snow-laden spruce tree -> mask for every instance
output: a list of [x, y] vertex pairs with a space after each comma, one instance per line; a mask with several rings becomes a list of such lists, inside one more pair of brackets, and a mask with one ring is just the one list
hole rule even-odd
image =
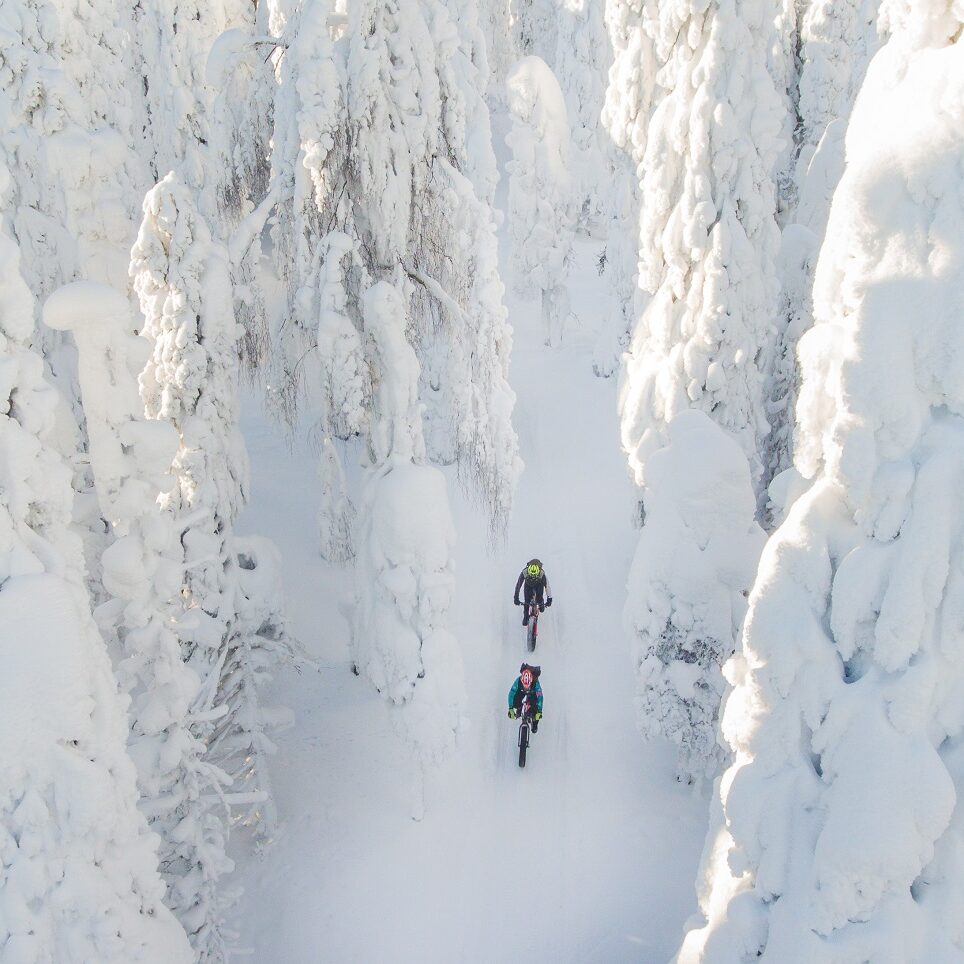
[[[273, 254], [288, 292], [288, 309], [273, 337], [279, 407], [290, 417], [304, 392], [314, 402], [319, 387], [337, 380], [329, 373], [337, 361], [320, 350], [332, 341], [318, 328], [331, 322], [330, 305], [343, 301], [342, 321], [362, 331], [361, 298], [373, 281], [395, 277], [399, 269], [414, 283], [405, 287], [415, 347], [422, 368], [420, 393], [426, 408], [426, 446], [433, 461], [457, 461], [463, 478], [471, 479], [499, 524], [505, 521], [519, 467], [516, 439], [509, 420], [514, 399], [506, 379], [510, 338], [497, 264], [494, 217], [487, 199], [494, 184], [494, 165], [480, 162], [479, 131], [487, 135], [487, 124], [467, 117], [485, 109], [479, 97], [466, 101], [472, 69], [481, 78], [480, 60], [470, 52], [478, 40], [463, 36], [440, 0], [398, 0], [353, 4], [333, 37], [328, 23], [335, 9], [329, 0], [307, 0], [288, 15], [276, 102], [272, 175], [277, 207]], [[325, 423], [343, 409], [339, 401], [322, 408], [320, 436], [335, 436], [335, 427]], [[370, 362], [356, 354], [351, 366], [360, 371]], [[342, 348], [352, 339], [342, 323]]]
[[[232, 781], [244, 780], [240, 799], [225, 795], [225, 804], [258, 802], [249, 789], [251, 750], [260, 747], [261, 714], [255, 685], [266, 661], [284, 651], [284, 634], [248, 633], [244, 627], [259, 624], [249, 613], [242, 621], [237, 552], [233, 540], [233, 521], [244, 500], [247, 483], [247, 459], [238, 427], [238, 327], [233, 312], [232, 294], [226, 253], [213, 239], [186, 186], [173, 172], [163, 179], [144, 199], [144, 219], [132, 253], [131, 274], [144, 318], [142, 333], [149, 343], [149, 357], [139, 382], [147, 416], [172, 423], [180, 441], [173, 467], [175, 487], [161, 502], [174, 514], [184, 552], [186, 575], [182, 596], [184, 609], [177, 623], [187, 665], [201, 680], [191, 714], [192, 734], [206, 744], [205, 761], [223, 769]], [[210, 834], [218, 839], [209, 848], [209, 863], [197, 885], [210, 912], [190, 931], [198, 955], [214, 959], [224, 954], [217, 878], [231, 866], [222, 853], [227, 824], [212, 811], [208, 816]], [[281, 606], [277, 600], [266, 600], [265, 620]], [[268, 774], [259, 777], [264, 793]]]
[[852, 114], [847, 139], [847, 167], [834, 198], [814, 286], [815, 326], [801, 339], [802, 384], [798, 409], [796, 468], [811, 482], [764, 550], [740, 652], [727, 670], [734, 688], [725, 705], [722, 731], [736, 758], [719, 785], [701, 873], [700, 895], [705, 924], [687, 934], [678, 960], [712, 962], [874, 961], [907, 964], [964, 959], [964, 922], [950, 910], [964, 900], [964, 757], [960, 751], [964, 734], [964, 534], [960, 498], [964, 475], [964, 330], [960, 325], [964, 270], [964, 64], [961, 9], [921, 3], [883, 4], [894, 36], [872, 61]]
[[[33, 333], [33, 299], [19, 271], [19, 251], [4, 227], [0, 234], [0, 368], [4, 372], [0, 416], [0, 487], [4, 493], [0, 513], [0, 853], [0, 954], [9, 961], [189, 962], [192, 956], [184, 932], [162, 903], [165, 888], [157, 870], [157, 842], [137, 808], [136, 773], [126, 750], [127, 720], [103, 641], [94, 625], [84, 585], [80, 543], [69, 531], [72, 497], [69, 469], [46, 441], [54, 422], [55, 392], [44, 380], [42, 359], [27, 347]], [[10, 180], [5, 165], [0, 166], [0, 194], [6, 195]]]
[[241, 344], [244, 361], [253, 373], [265, 363], [269, 347], [266, 299], [258, 266], [262, 257], [261, 233], [274, 197], [269, 197], [271, 140], [274, 91], [274, 64], [271, 58], [284, 50], [273, 43], [268, 30], [268, 3], [248, 7], [250, 22], [229, 28], [214, 41], [206, 59], [204, 76], [210, 105], [207, 112], [209, 153], [206, 165], [204, 214], [222, 223], [231, 241], [229, 246], [236, 315], [245, 332]]
[[[505, 102], [504, 80], [510, 68], [520, 56], [514, 24], [512, 19], [514, 0], [483, 0], [478, 6], [477, 21], [482, 34], [487, 61], [490, 67], [492, 82], [486, 89], [487, 101], [491, 107], [504, 108]], [[450, 10], [454, 11], [457, 0], [449, 0]]]
[[745, 613], [746, 600], [765, 537], [754, 519], [755, 502], [746, 458], [734, 440], [701, 411], [684, 411], [674, 417], [667, 429], [667, 444], [647, 458], [642, 491], [646, 513], [629, 578], [625, 619], [636, 640], [639, 724], [646, 737], [664, 736], [678, 746], [677, 779], [689, 783], [714, 779], [725, 759], [717, 740], [718, 715], [724, 688], [721, 665], [732, 655]]
[[562, 0], [511, 0], [511, 10], [515, 47], [522, 56], [537, 56], [549, 64], [550, 68], [554, 68], [558, 41], [558, 5]]
[[609, 163], [607, 137], [601, 127], [600, 118], [606, 100], [607, 78], [613, 51], [609, 41], [602, 3], [598, 0], [558, 0], [557, 25], [558, 34], [554, 70], [566, 102], [570, 131], [575, 215], [579, 231], [596, 235], [605, 232], [609, 216], [610, 203], [607, 194], [609, 183]]
[[103, 518], [109, 522], [114, 538], [102, 556], [103, 584], [111, 598], [94, 613], [108, 639], [113, 639], [119, 656], [117, 671], [121, 688], [131, 696], [129, 748], [137, 768], [142, 808], [160, 839], [160, 866], [168, 886], [166, 902], [192, 935], [204, 927], [218, 927], [222, 909], [203, 882], [229, 869], [218, 812], [221, 788], [231, 782], [220, 769], [205, 761], [206, 745], [192, 732], [190, 714], [200, 687], [199, 675], [185, 665], [177, 627], [183, 612], [181, 594], [185, 579], [184, 554], [172, 512], [161, 510], [157, 498], [173, 487], [170, 470], [179, 446], [178, 436], [170, 422], [146, 419], [136, 380], [148, 354], [148, 343], [132, 334], [134, 327], [127, 297], [105, 285], [79, 281], [56, 291], [44, 305], [44, 322], [51, 327], [72, 332], [77, 344], [89, 456]]
[[593, 368], [598, 375], [608, 377], [619, 371], [621, 355], [629, 346], [631, 330], [645, 303], [638, 286], [639, 224], [641, 206], [637, 172], [644, 157], [650, 118], [656, 98], [664, 92], [657, 82], [657, 61], [655, 36], [658, 13], [654, 0], [605, 0], [605, 21], [613, 54], [600, 120], [611, 141], [608, 153], [608, 221], [606, 245], [602, 267], [618, 306], [610, 318], [604, 319], [594, 347]]
[[574, 198], [570, 154], [570, 133], [565, 101], [555, 77], [545, 61], [533, 55], [523, 58], [511, 70], [506, 82], [513, 126], [506, 139], [513, 157], [507, 166], [510, 176], [508, 213], [514, 270], [513, 283], [520, 296], [541, 299], [546, 344], [557, 344], [570, 315], [568, 277], [575, 226]]
[[[418, 400], [419, 362], [406, 337], [406, 296], [398, 286], [405, 283], [400, 277], [396, 285], [379, 281], [364, 296], [365, 335], [371, 346], [376, 388], [370, 444], [373, 466], [367, 471], [356, 533], [356, 602], [352, 629], [353, 663], [397, 709], [396, 720], [401, 733], [412, 746], [420, 769], [440, 762], [455, 748], [465, 698], [462, 662], [457, 643], [448, 626], [455, 583], [451, 557], [455, 539], [444, 475], [425, 461], [421, 405]], [[415, 816], [420, 814], [422, 801], [417, 798]]]
[[776, 476], [792, 465], [793, 414], [799, 386], [799, 369], [796, 352], [799, 339], [813, 324], [811, 294], [815, 266], [834, 191], [844, 169], [844, 140], [851, 108], [871, 58], [878, 47], [877, 16], [878, 0], [850, 0], [844, 3], [813, 2], [805, 8], [799, 28], [800, 64], [797, 73], [795, 170], [793, 195], [782, 237], [778, 265], [782, 288], [776, 321], [777, 331], [773, 373], [767, 406], [772, 429], [763, 453], [768, 475]]
[[152, 181], [160, 178], [169, 170], [176, 169], [189, 184], [200, 188], [206, 179], [204, 156], [210, 135], [210, 124], [205, 101], [205, 67], [209, 50], [217, 37], [229, 27], [250, 28], [254, 19], [255, 6], [242, 0], [183, 0], [173, 5], [160, 0], [144, 0], [134, 6], [134, 59], [143, 93], [137, 149], [149, 164]]
[[660, 7], [656, 48], [661, 67], [658, 83], [666, 90], [652, 116], [642, 168], [643, 207], [640, 246], [640, 285], [651, 297], [635, 327], [625, 371], [621, 403], [623, 441], [634, 469], [662, 442], [665, 424], [684, 407], [700, 408], [736, 437], [750, 461], [755, 488], [761, 493], [768, 481], [758, 451], [769, 430], [764, 403], [778, 290], [774, 259], [779, 237], [775, 216], [773, 169], [781, 147], [782, 105], [767, 68], [774, 2], [740, 4], [727, 0], [706, 9], [699, 3]]

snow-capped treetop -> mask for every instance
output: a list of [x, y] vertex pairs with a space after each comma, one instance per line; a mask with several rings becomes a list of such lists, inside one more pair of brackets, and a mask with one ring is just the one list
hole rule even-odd
[[562, 185], [568, 184], [570, 177], [569, 155], [570, 145], [570, 132], [567, 108], [560, 86], [553, 72], [541, 58], [529, 55], [517, 62], [509, 72], [506, 82], [509, 98], [509, 106], [514, 118], [530, 129], [537, 143], [538, 157], [530, 159], [538, 168], [545, 180]]

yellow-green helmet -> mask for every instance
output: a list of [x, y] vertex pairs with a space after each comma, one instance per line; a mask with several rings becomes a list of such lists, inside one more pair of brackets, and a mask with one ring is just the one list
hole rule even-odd
[[541, 564], [536, 561], [532, 561], [527, 566], [527, 571], [528, 575], [535, 578], [541, 574]]

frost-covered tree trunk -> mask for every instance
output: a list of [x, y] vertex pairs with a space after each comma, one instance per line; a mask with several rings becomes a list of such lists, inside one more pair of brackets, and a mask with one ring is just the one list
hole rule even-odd
[[964, 285], [964, 69], [961, 12], [945, 6], [895, 3], [882, 7], [895, 34], [870, 65], [849, 124], [846, 170], [835, 195], [814, 286], [815, 326], [801, 339], [802, 385], [798, 407], [796, 467], [810, 483], [764, 551], [740, 653], [727, 671], [734, 687], [724, 710], [723, 731], [736, 759], [722, 780], [705, 851], [700, 897], [706, 925], [687, 934], [679, 960], [708, 962], [840, 960], [922, 962], [964, 959], [964, 923], [948, 910], [964, 897], [964, 821], [961, 814], [964, 663], [961, 613], [964, 609], [964, 525], [959, 503], [964, 477], [964, 331], [960, 323], [960, 298]]
[[352, 631], [354, 666], [371, 680], [380, 693], [397, 708], [396, 720], [402, 734], [412, 746], [420, 768], [442, 761], [454, 748], [461, 726], [461, 716], [465, 698], [462, 662], [456, 640], [447, 626], [455, 587], [451, 558], [455, 537], [444, 475], [426, 463], [418, 397], [419, 363], [406, 337], [405, 295], [394, 285], [380, 281], [365, 295], [364, 312], [366, 338], [371, 342], [377, 388], [371, 436], [373, 466], [367, 472], [356, 535], [356, 602]]
[[689, 783], [714, 779], [725, 760], [717, 739], [719, 710], [724, 688], [721, 666], [733, 653], [745, 612], [747, 598], [765, 536], [754, 520], [755, 503], [746, 458], [734, 441], [702, 412], [685, 411], [676, 416], [667, 428], [668, 444], [647, 459], [643, 495], [647, 512], [629, 577], [625, 619], [637, 642], [638, 709], [640, 726], [645, 736], [665, 736], [678, 746], [677, 779]]
[[507, 140], [513, 156], [509, 164], [509, 215], [515, 288], [521, 296], [541, 299], [546, 345], [557, 345], [570, 318], [568, 276], [575, 226], [573, 184], [570, 166], [570, 133], [565, 102], [555, 77], [545, 62], [536, 56], [527, 56], [514, 66], [507, 80], [512, 128]]
[[769, 430], [764, 403], [771, 355], [778, 286], [774, 256], [779, 240], [773, 175], [780, 148], [782, 105], [767, 69], [775, 3], [739, 4], [726, 0], [709, 8], [687, 4], [660, 9], [657, 42], [661, 84], [667, 91], [653, 114], [642, 167], [641, 287], [652, 296], [633, 332], [621, 401], [623, 442], [635, 470], [662, 441], [666, 424], [678, 411], [699, 407], [737, 438], [750, 462], [758, 497], [768, 482], [759, 452]]
[[[33, 299], [19, 272], [19, 251], [4, 227], [0, 234], [0, 367], [5, 372], [0, 418], [0, 439], [3, 499], [0, 512], [0, 769], [0, 952], [12, 961], [189, 962], [192, 956], [184, 932], [162, 903], [164, 888], [157, 870], [156, 841], [137, 809], [136, 774], [125, 748], [127, 722], [105, 647], [90, 615], [79, 542], [69, 532], [72, 496], [69, 470], [47, 442], [55, 410], [54, 390], [44, 381], [42, 360], [27, 347], [33, 332]], [[8, 190], [9, 176], [5, 164], [0, 166], [0, 192]]]
[[[178, 432], [179, 446], [174, 462], [175, 488], [164, 500], [180, 526], [187, 575], [182, 593], [184, 606], [178, 625], [187, 664], [202, 682], [192, 710], [192, 733], [206, 745], [206, 761], [224, 769], [240, 796], [226, 795], [224, 803], [244, 805], [267, 802], [266, 772], [251, 780], [250, 758], [253, 740], [261, 748], [261, 715], [255, 686], [267, 657], [284, 649], [284, 632], [262, 634], [249, 631], [260, 623], [249, 614], [242, 620], [239, 610], [245, 609], [232, 531], [233, 521], [245, 498], [248, 463], [238, 428], [238, 327], [233, 313], [232, 294], [226, 254], [213, 240], [185, 185], [171, 173], [144, 198], [144, 220], [132, 254], [131, 273], [144, 317], [143, 336], [148, 340], [150, 356], [139, 382], [148, 417], [170, 422]], [[207, 851], [208, 863], [197, 885], [204, 908], [191, 935], [199, 956], [215, 959], [224, 955], [218, 877], [231, 868], [223, 849], [228, 826], [212, 812], [207, 821], [214, 841]], [[265, 618], [281, 608], [278, 600], [265, 600]], [[244, 788], [253, 781], [262, 788], [257, 792]], [[265, 572], [261, 584], [271, 585]]]

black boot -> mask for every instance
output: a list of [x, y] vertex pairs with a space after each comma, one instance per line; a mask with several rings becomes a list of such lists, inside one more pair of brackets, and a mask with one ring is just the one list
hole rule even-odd
[[533, 734], [537, 733], [538, 732], [539, 722], [538, 720], [533, 720], [532, 726], [532, 730]]
[[526, 610], [523, 616], [522, 623], [523, 626], [527, 626], [529, 621], [529, 615], [528, 610]]

